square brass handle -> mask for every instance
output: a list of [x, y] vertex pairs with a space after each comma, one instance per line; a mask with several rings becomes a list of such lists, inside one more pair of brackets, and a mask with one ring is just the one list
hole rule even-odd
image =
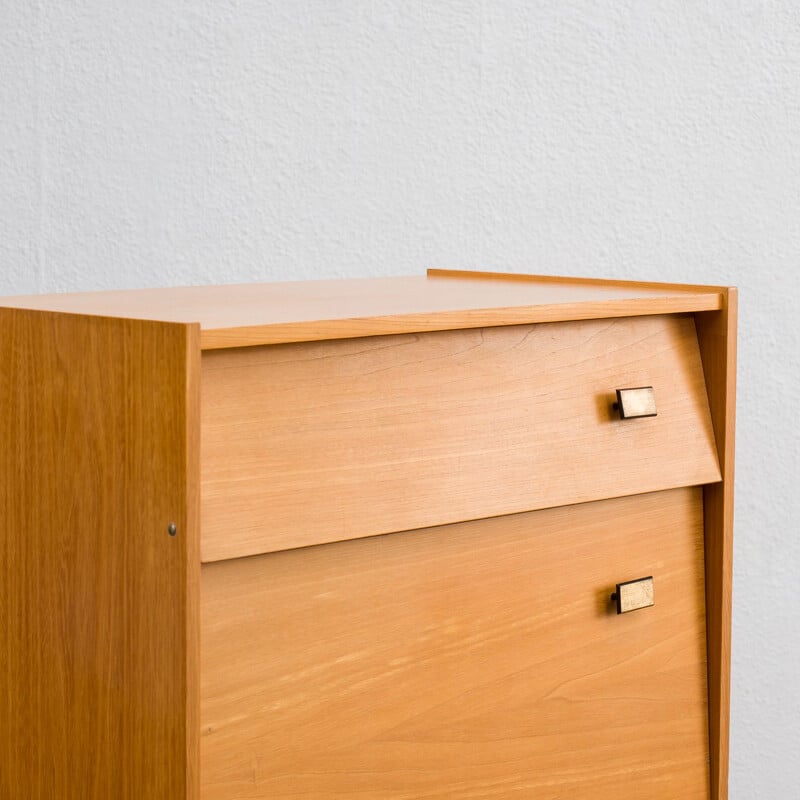
[[616, 389], [617, 401], [613, 407], [619, 411], [621, 419], [627, 419], [657, 416], [654, 390], [652, 386], [620, 389]]
[[617, 584], [616, 591], [611, 595], [611, 599], [616, 601], [618, 615], [654, 605], [654, 580], [652, 576], [642, 578]]

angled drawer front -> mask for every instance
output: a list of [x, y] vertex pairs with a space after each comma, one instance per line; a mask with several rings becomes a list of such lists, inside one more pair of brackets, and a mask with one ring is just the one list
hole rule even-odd
[[[702, 490], [694, 487], [558, 508], [203, 565], [201, 580], [201, 706], [202, 800], [286, 800], [290, 798], [392, 800], [433, 798], [503, 800], [618, 800], [624, 798], [707, 800], [709, 792]], [[656, 597], [652, 606], [618, 616], [610, 597], [617, 583], [644, 575], [653, 576]]]
[[[654, 316], [450, 331], [262, 347], [204, 353], [202, 365], [202, 558], [211, 561], [307, 545], [717, 481], [720, 476], [693, 318], [686, 316]], [[617, 389], [652, 385], [658, 416], [624, 420], [613, 408]]]

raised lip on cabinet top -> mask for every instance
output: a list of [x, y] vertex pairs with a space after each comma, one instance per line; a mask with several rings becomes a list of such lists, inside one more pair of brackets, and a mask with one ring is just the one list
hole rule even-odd
[[373, 278], [340, 279], [14, 296], [0, 298], [0, 306], [100, 316], [200, 324], [203, 350], [369, 336], [586, 319], [720, 310], [726, 306], [727, 287], [563, 277], [459, 270], [428, 269], [427, 275]]

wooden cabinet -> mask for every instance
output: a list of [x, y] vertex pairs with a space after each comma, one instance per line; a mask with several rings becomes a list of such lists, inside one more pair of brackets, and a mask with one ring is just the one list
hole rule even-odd
[[[8, 298], [0, 300], [0, 655], [0, 797], [158, 800], [325, 800], [520, 799], [612, 800], [621, 797], [726, 799], [727, 787], [736, 291], [727, 288], [430, 271], [428, 276]], [[611, 598], [617, 584], [652, 576], [653, 604], [621, 615]], [[621, 419], [616, 390], [652, 385], [657, 416]]]

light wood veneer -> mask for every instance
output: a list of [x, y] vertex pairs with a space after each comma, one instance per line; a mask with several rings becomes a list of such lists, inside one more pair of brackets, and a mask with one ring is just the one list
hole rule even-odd
[[[669, 798], [727, 799], [736, 334], [735, 289], [433, 270], [421, 277], [0, 298], [0, 793], [0, 798], [102, 800], [286, 800], [290, 798], [418, 800]], [[615, 389], [653, 384], [659, 416], [621, 422], [611, 410]], [[617, 617], [608, 598], [617, 583], [654, 576], [655, 605]]]
[[[202, 363], [202, 559], [211, 561], [312, 544], [720, 480], [720, 476], [694, 321], [690, 316], [651, 316], [443, 332], [205, 352]], [[617, 387], [654, 385], [659, 415], [651, 420], [622, 421], [612, 408]]]
[[559, 321], [715, 310], [721, 308], [720, 287], [688, 287], [672, 284], [641, 284], [611, 281], [577, 281], [543, 277], [531, 280], [526, 276], [429, 270], [427, 277], [419, 276], [153, 289], [14, 297], [1, 299], [4, 305], [139, 319], [199, 323], [203, 350], [293, 342], [322, 340]]
[[[620, 795], [663, 800], [708, 798], [708, 739], [701, 490], [693, 488], [604, 501], [204, 565], [202, 574], [201, 647], [202, 800], [360, 797], [366, 800], [428, 798], [616, 800]], [[653, 574], [656, 606], [618, 617], [610, 598], [615, 582]]]
[[[198, 796], [198, 589], [197, 494], [198, 329], [192, 326], [0, 309], [0, 615], [0, 798], [32, 800], [177, 798]], [[166, 525], [174, 522], [182, 535], [170, 538]]]

